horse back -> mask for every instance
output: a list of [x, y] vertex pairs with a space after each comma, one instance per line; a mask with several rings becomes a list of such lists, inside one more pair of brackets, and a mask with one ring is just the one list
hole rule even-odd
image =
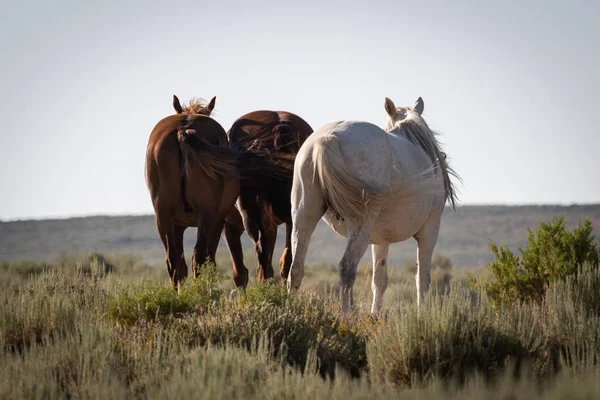
[[301, 146], [313, 131], [309, 124], [296, 114], [284, 111], [258, 110], [244, 115], [235, 121], [228, 133], [229, 141], [250, 149], [267, 152], [276, 151], [283, 153], [295, 155]]

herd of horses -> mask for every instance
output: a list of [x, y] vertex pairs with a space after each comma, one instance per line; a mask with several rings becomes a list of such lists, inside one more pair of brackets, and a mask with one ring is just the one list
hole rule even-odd
[[459, 177], [450, 167], [434, 132], [430, 129], [422, 116], [424, 104], [420, 97], [412, 107], [396, 107], [389, 98], [384, 101], [388, 118], [384, 129], [368, 122], [344, 121], [327, 124], [315, 131], [299, 116], [289, 112], [261, 110], [248, 113], [235, 121], [228, 132], [210, 116], [217, 98], [207, 103], [194, 98], [184, 105], [173, 95], [174, 114], [163, 118], [151, 132], [147, 148], [145, 174], [155, 213], [158, 232], [165, 249], [167, 270], [173, 287], [179, 289], [188, 275], [188, 268], [184, 257], [183, 236], [187, 227], [197, 227], [197, 237], [192, 259], [193, 274], [197, 275], [205, 260], [214, 260], [220, 237], [224, 237], [232, 259], [234, 283], [241, 288], [247, 287], [249, 275], [243, 260], [241, 236], [245, 230], [252, 240], [258, 260], [257, 277], [259, 281], [274, 278], [272, 259], [279, 225], [286, 224], [286, 243], [280, 262], [280, 276], [290, 292], [299, 289], [304, 273], [304, 263], [310, 238], [319, 220], [323, 219], [334, 231], [348, 238], [347, 246], [339, 265], [342, 310], [346, 311], [353, 305], [353, 289], [358, 263], [371, 243], [373, 256], [372, 313], [381, 311], [383, 294], [387, 286], [387, 257], [389, 244], [415, 238], [418, 244], [417, 297], [419, 303], [429, 287], [432, 254], [437, 240], [441, 218], [446, 202], [456, 205], [454, 179]]

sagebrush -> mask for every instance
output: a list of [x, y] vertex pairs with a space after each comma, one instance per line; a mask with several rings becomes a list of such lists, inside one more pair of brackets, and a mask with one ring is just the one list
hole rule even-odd
[[[206, 264], [197, 278], [189, 278], [179, 294], [170, 288], [164, 269], [160, 283], [155, 280], [155, 272], [135, 266], [134, 257], [103, 258], [96, 254], [82, 260], [38, 266], [31, 262], [15, 269], [12, 264], [1, 271], [5, 278], [0, 295], [0, 398], [283, 398], [454, 398], [458, 399], [481, 398], [592, 398], [599, 388], [600, 330], [600, 306], [596, 299], [600, 286], [600, 274], [590, 250], [597, 250], [585, 221], [575, 233], [562, 231], [559, 224], [542, 228], [555, 234], [560, 240], [537, 234], [528, 249], [538, 248], [537, 258], [526, 257], [527, 263], [542, 260], [557, 260], [557, 271], [573, 271], [547, 281], [541, 294], [516, 301], [497, 301], [484, 284], [474, 288], [457, 273], [443, 290], [431, 291], [419, 309], [415, 303], [414, 280], [411, 273], [390, 267], [390, 285], [384, 313], [375, 317], [370, 315], [370, 282], [357, 286], [355, 313], [341, 314], [335, 290], [313, 290], [325, 277], [324, 272], [307, 272], [307, 290], [289, 296], [279, 282], [252, 284], [245, 292], [234, 289], [224, 271]], [[450, 272], [450, 261], [439, 257], [440, 271]], [[540, 248], [551, 243], [566, 253]], [[325, 267], [333, 277], [328, 282], [335, 282], [335, 267]], [[361, 274], [368, 275], [370, 268], [361, 266]], [[581, 265], [571, 266], [564, 264], [574, 260]]]

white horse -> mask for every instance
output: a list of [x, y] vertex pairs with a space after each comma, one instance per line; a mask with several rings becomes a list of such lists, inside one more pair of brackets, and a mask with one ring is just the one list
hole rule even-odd
[[373, 269], [372, 289], [373, 293], [372, 314], [381, 311], [383, 294], [387, 287], [387, 256], [390, 243], [400, 242], [414, 236], [418, 244], [418, 265], [416, 277], [417, 299], [420, 303], [430, 284], [431, 259], [438, 236], [441, 218], [447, 199], [455, 206], [456, 199], [454, 185], [449, 176], [458, 177], [448, 165], [439, 143], [422, 117], [424, 102], [420, 97], [412, 107], [397, 107], [386, 97], [385, 109], [389, 117], [384, 130], [367, 122], [348, 121], [329, 123], [313, 133], [302, 146], [295, 160], [291, 200], [293, 224], [292, 241], [292, 264], [287, 283], [289, 292], [298, 289], [304, 276], [304, 264], [310, 238], [321, 217], [335, 232], [348, 238], [346, 250], [339, 265], [340, 281], [342, 292], [342, 310], [346, 312], [353, 303], [353, 290], [358, 264], [369, 244], [372, 243]]

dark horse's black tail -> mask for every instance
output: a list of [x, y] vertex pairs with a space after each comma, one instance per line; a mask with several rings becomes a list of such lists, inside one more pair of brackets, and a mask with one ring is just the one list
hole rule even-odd
[[276, 216], [283, 220], [288, 220], [291, 216], [291, 206], [289, 194], [293, 177], [293, 171], [295, 155], [286, 154], [275, 151], [268, 152], [264, 150], [249, 150], [238, 145], [232, 144], [238, 154], [237, 159], [237, 167], [245, 186], [255, 186], [265, 196], [265, 200], [270, 204]]

